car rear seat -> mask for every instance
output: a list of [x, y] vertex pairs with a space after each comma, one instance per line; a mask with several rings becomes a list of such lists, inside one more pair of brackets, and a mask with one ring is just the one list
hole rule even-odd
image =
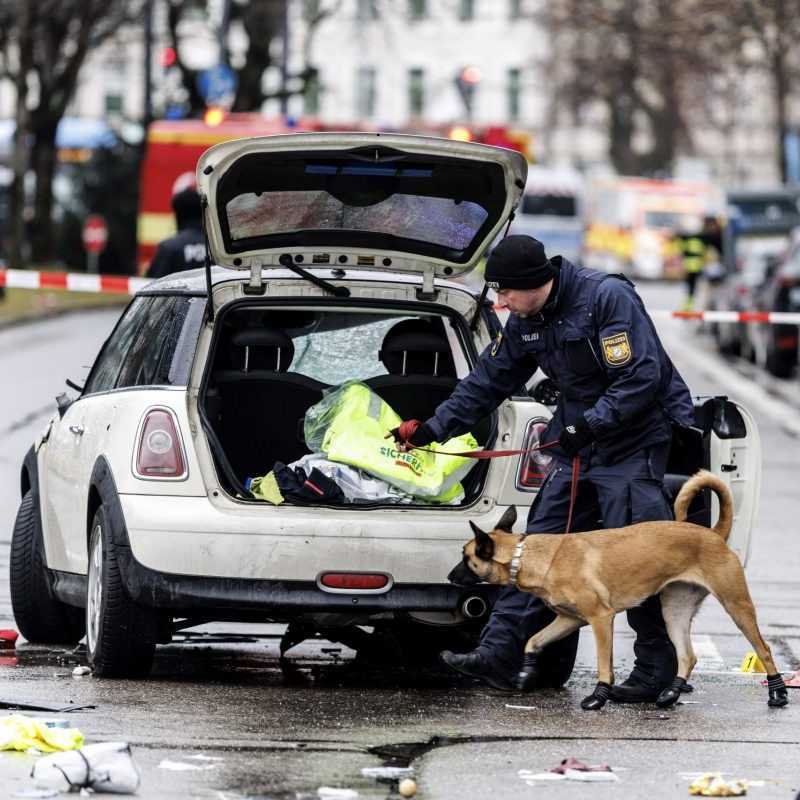
[[[432, 415], [439, 404], [448, 399], [458, 382], [450, 345], [441, 327], [441, 322], [414, 319], [401, 321], [392, 327], [384, 337], [379, 357], [389, 374], [369, 378], [365, 382], [404, 419], [418, 418], [423, 421]], [[485, 444], [491, 432], [491, 417], [485, 417], [471, 431], [481, 445]]]
[[299, 423], [308, 408], [321, 400], [326, 384], [296, 373], [287, 373], [294, 356], [294, 346], [290, 337], [281, 331], [273, 329], [247, 329], [234, 333], [231, 338], [230, 362], [235, 368], [216, 371], [211, 381], [219, 390], [221, 404], [220, 439], [230, 464], [239, 478], [267, 474], [276, 460], [289, 463], [310, 452], [298, 436]]

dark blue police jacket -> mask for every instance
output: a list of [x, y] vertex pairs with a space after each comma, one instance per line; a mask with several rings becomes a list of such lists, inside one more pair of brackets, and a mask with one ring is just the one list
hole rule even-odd
[[[527, 319], [511, 314], [502, 334], [483, 352], [471, 374], [461, 381], [449, 399], [440, 405], [428, 423], [438, 442], [466, 432], [522, 386], [540, 366], [561, 392], [553, 418], [541, 441], [556, 440], [564, 427], [583, 415], [597, 438], [591, 447], [601, 462], [610, 465], [640, 450], [669, 441], [672, 423], [685, 427], [694, 423], [693, 405], [688, 388], [664, 350], [652, 322], [632, 284], [626, 278], [579, 267], [558, 256], [551, 260], [560, 269], [555, 293], [540, 314]], [[550, 452], [565, 459], [565, 453], [554, 447]]]

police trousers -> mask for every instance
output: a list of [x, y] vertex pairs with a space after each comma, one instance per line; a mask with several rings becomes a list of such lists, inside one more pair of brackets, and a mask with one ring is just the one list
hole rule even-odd
[[[638, 522], [673, 519], [673, 514], [663, 489], [663, 479], [669, 448], [669, 442], [639, 452], [618, 463], [608, 466], [598, 463], [591, 457], [582, 460], [572, 526], [573, 532], [620, 527]], [[511, 681], [519, 670], [525, 644], [530, 637], [551, 622], [555, 616], [537, 597], [508, 586], [498, 596], [489, 619], [481, 634], [479, 650], [498, 673]], [[634, 645], [635, 665], [631, 677], [652, 688], [670, 685], [677, 671], [677, 660], [662, 617], [659, 596], [654, 596], [627, 612], [628, 622], [637, 634]], [[568, 516], [572, 468], [568, 462], [554, 460], [550, 471], [531, 508], [526, 529], [527, 533], [564, 533]], [[569, 678], [575, 662], [578, 640], [577, 632], [545, 649], [540, 660], [543, 685], [561, 686]]]

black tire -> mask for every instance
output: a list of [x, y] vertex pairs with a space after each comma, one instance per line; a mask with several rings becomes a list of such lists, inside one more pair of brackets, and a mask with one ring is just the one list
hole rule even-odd
[[88, 662], [97, 677], [136, 678], [147, 677], [152, 665], [157, 638], [157, 617], [153, 611], [135, 604], [125, 591], [107, 516], [102, 505], [93, 519], [90, 537], [86, 617]]
[[83, 610], [63, 603], [54, 596], [47, 573], [38, 506], [29, 490], [21, 501], [13, 530], [10, 557], [10, 592], [13, 612], [19, 632], [31, 643], [74, 645], [80, 641], [85, 632], [85, 619]]

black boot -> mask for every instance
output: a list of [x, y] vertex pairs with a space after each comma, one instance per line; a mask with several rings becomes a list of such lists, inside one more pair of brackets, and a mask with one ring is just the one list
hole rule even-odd
[[599, 681], [596, 686], [592, 694], [584, 698], [581, 702], [581, 708], [584, 710], [601, 710], [611, 695], [612, 690], [612, 686], [605, 682]]
[[450, 651], [443, 651], [440, 655], [441, 661], [447, 666], [463, 675], [481, 680], [494, 688], [504, 691], [514, 691], [514, 685], [502, 675], [497, 673], [483, 654], [477, 650], [464, 654], [457, 654]]
[[660, 708], [668, 708], [676, 703], [687, 684], [682, 677], [676, 676], [670, 687], [664, 688], [659, 694], [656, 700], [656, 705]]
[[524, 691], [532, 689], [536, 687], [539, 678], [538, 659], [538, 653], [527, 652], [524, 656], [522, 667], [516, 678], [515, 684], [517, 691]]
[[780, 674], [767, 675], [768, 689], [769, 693], [768, 706], [773, 707], [782, 707], [788, 705], [788, 691]]

